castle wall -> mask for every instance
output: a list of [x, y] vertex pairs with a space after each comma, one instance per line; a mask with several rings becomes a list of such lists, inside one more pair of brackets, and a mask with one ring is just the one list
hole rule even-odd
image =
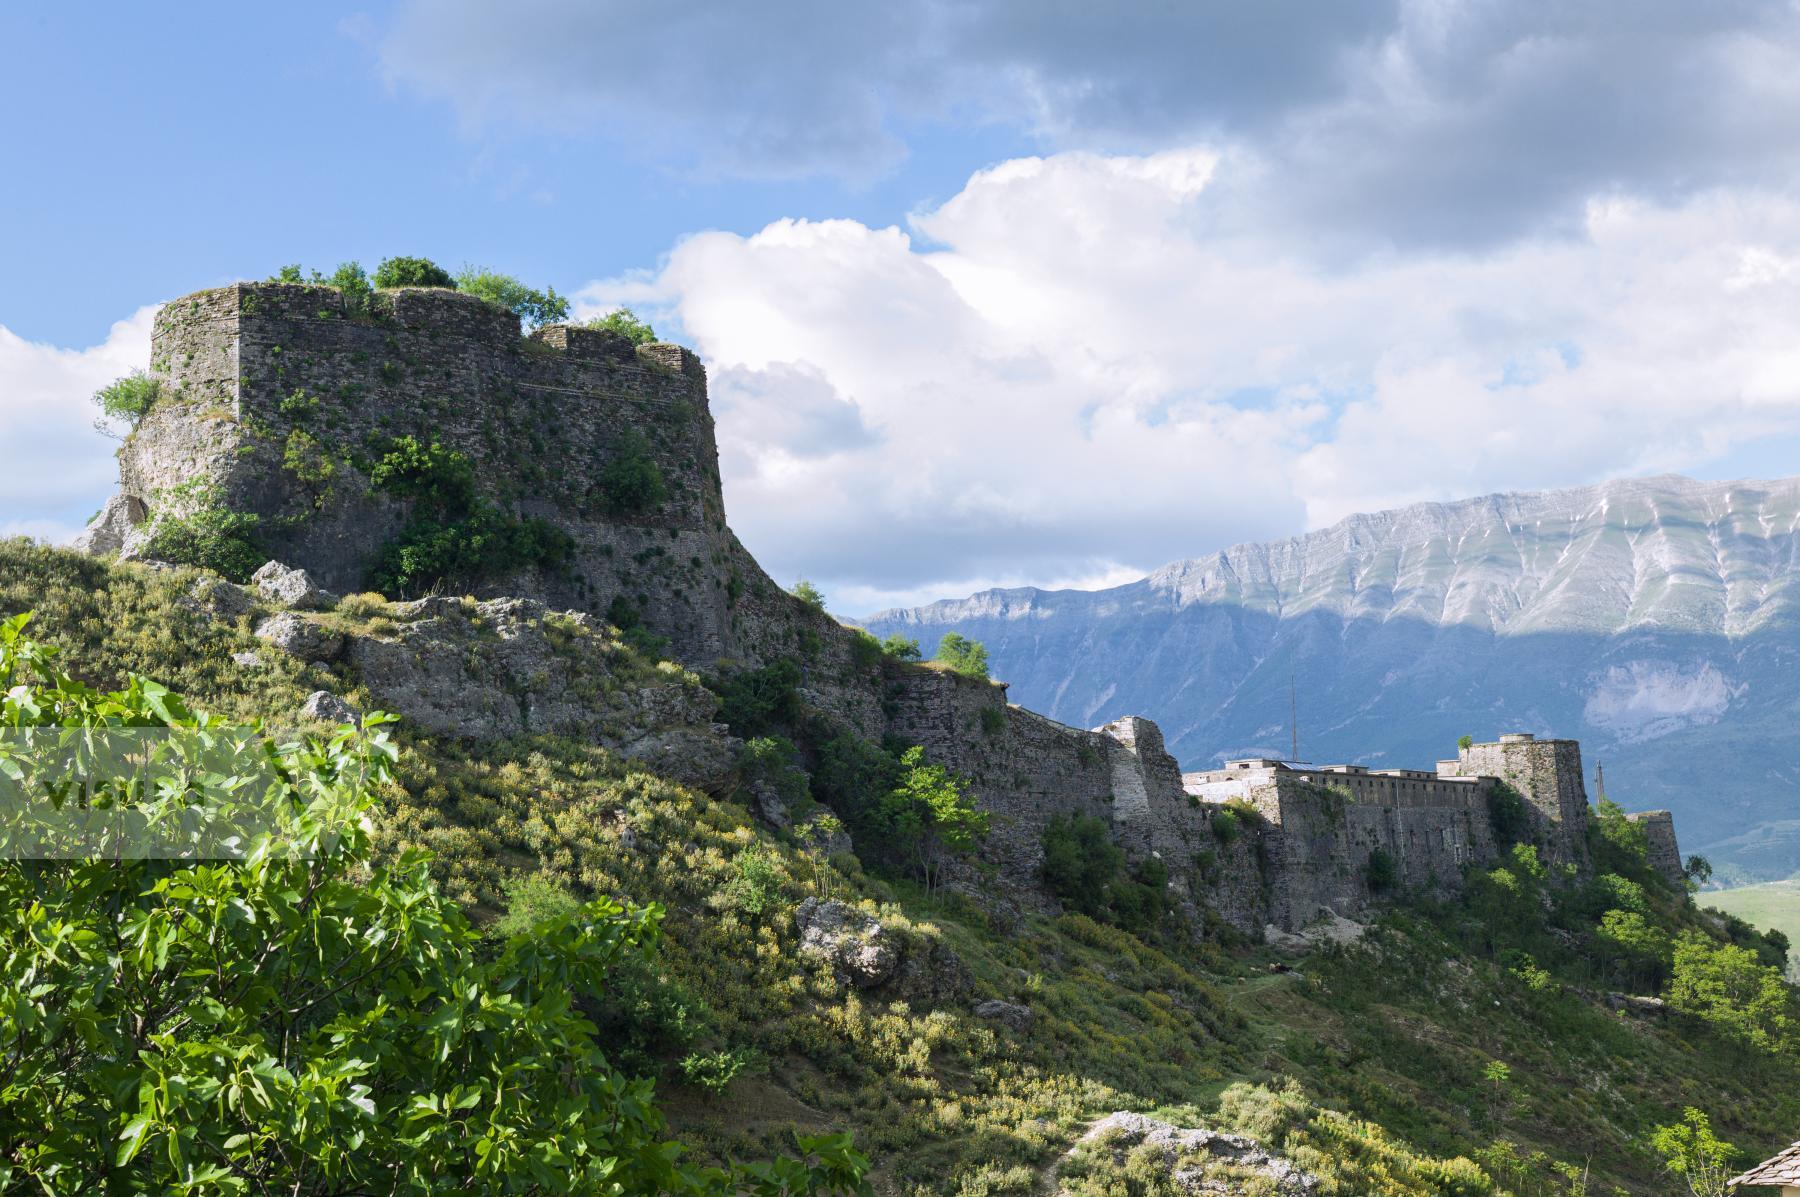
[[[726, 530], [704, 371], [693, 355], [673, 345], [632, 346], [622, 338], [585, 329], [552, 329], [524, 339], [511, 313], [447, 289], [378, 291], [372, 318], [351, 318], [335, 289], [285, 284], [240, 284], [176, 300], [158, 313], [151, 360], [169, 398], [152, 411], [122, 454], [122, 488], [154, 510], [180, 510], [172, 490], [198, 475], [213, 480], [227, 505], [257, 514], [273, 555], [312, 572], [326, 587], [343, 591], [363, 588], [382, 548], [405, 524], [407, 505], [370, 492], [365, 470], [394, 436], [440, 441], [472, 459], [482, 491], [519, 514], [545, 518], [571, 535], [577, 548], [570, 569], [488, 580], [480, 593], [524, 594], [558, 606], [604, 613], [616, 595], [632, 600], [651, 629], [670, 638], [683, 660], [706, 662], [735, 653], [729, 575], [736, 547]], [[600, 482], [605, 466], [633, 439], [640, 440], [667, 482], [668, 499], [643, 513], [609, 513]], [[308, 483], [289, 466], [289, 447], [314, 442], [335, 470], [329, 484]]]
[[1485, 776], [1498, 778], [1516, 789], [1534, 813], [1534, 834], [1540, 853], [1546, 863], [1587, 866], [1586, 835], [1588, 807], [1578, 741], [1563, 739], [1539, 740], [1528, 734], [1505, 734], [1496, 742], [1472, 744], [1459, 749], [1458, 759], [1439, 763], [1439, 775], [1464, 777]]
[[1487, 811], [1487, 783], [1484, 779], [1448, 780], [1413, 771], [1387, 771], [1377, 774], [1351, 769], [1305, 769], [1269, 762], [1236, 762], [1222, 770], [1190, 774], [1183, 779], [1186, 791], [1211, 808], [1235, 801], [1254, 805], [1267, 824], [1263, 852], [1267, 860], [1268, 921], [1291, 931], [1328, 912], [1354, 917], [1384, 897], [1369, 885], [1369, 861], [1378, 848], [1389, 854], [1395, 867], [1394, 891], [1444, 897], [1460, 891], [1466, 865], [1494, 860], [1496, 850]]
[[1628, 820], [1642, 827], [1646, 834], [1648, 864], [1668, 881], [1677, 892], [1685, 892], [1686, 876], [1671, 813], [1665, 809], [1627, 814]]

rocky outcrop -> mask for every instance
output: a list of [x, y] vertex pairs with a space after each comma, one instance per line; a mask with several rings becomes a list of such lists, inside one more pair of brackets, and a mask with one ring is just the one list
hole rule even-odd
[[979, 1002], [973, 1009], [972, 1013], [977, 1017], [986, 1020], [998, 1022], [1016, 1031], [1023, 1031], [1029, 1028], [1034, 1020], [1034, 1013], [1029, 1007], [996, 999]]
[[859, 989], [873, 989], [894, 978], [901, 964], [902, 949], [897, 937], [875, 918], [841, 902], [813, 897], [803, 901], [795, 912], [795, 921], [800, 934], [800, 952], [827, 961], [841, 980]]
[[1188, 1194], [1232, 1195], [1272, 1190], [1281, 1197], [1310, 1197], [1320, 1191], [1321, 1180], [1266, 1150], [1253, 1138], [1201, 1128], [1184, 1128], [1134, 1112], [1116, 1112], [1099, 1120], [1064, 1159], [1063, 1168], [1073, 1156], [1105, 1153], [1115, 1166], [1122, 1165], [1126, 1156], [1146, 1147], [1160, 1156], [1176, 1188]]
[[301, 708], [301, 714], [308, 719], [335, 724], [357, 723], [361, 720], [354, 708], [342, 698], [322, 689], [311, 694]]
[[75, 551], [95, 556], [109, 556], [119, 554], [124, 547], [129, 533], [145, 518], [145, 507], [141, 500], [122, 494], [114, 494], [86, 528], [71, 541], [70, 546]]
[[335, 660], [343, 650], [345, 638], [342, 634], [293, 612], [283, 612], [263, 620], [255, 629], [255, 635], [285, 653], [306, 662], [319, 663]]
[[251, 583], [265, 600], [294, 610], [323, 610], [335, 605], [336, 597], [316, 584], [305, 569], [294, 569], [275, 561], [269, 561], [251, 576]]

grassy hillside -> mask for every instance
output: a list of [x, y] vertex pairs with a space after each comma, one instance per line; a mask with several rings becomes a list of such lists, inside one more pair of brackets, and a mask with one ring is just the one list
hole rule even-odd
[[[1244, 1130], [1323, 1178], [1328, 1195], [1667, 1193], [1648, 1136], [1690, 1103], [1704, 1104], [1722, 1135], [1754, 1156], [1790, 1139], [1800, 1122], [1800, 1058], [1756, 1044], [1724, 1022], [1646, 1007], [1612, 1010], [1606, 991], [1653, 992], [1665, 983], [1666, 957], [1612, 953], [1597, 930], [1607, 904], [1629, 905], [1658, 943], [1705, 926], [1684, 896], [1664, 891], [1629, 853], [1609, 860], [1611, 887], [1555, 890], [1524, 857], [1478, 881], [1467, 904], [1397, 910], [1355, 947], [1317, 951], [1288, 970], [1263, 948], [1208, 939], [1172, 918], [1137, 936], [1079, 915], [1021, 916], [870, 872], [855, 857], [758, 824], [739, 801], [683, 788], [586, 743], [539, 738], [484, 745], [425, 739], [403, 731], [403, 780], [379, 829], [387, 847], [428, 846], [445, 890], [494, 923], [602, 893], [665, 908], [662, 955], [583, 1003], [621, 1066], [656, 1077], [676, 1127], [707, 1154], [748, 1157], [790, 1144], [793, 1130], [849, 1129], [876, 1162], [875, 1191], [892, 1194], [1042, 1194], [1057, 1161], [1096, 1119], [1122, 1109]], [[183, 604], [196, 573], [115, 567], [0, 541], [0, 611], [37, 610], [35, 630], [96, 681], [144, 671], [224, 714], [288, 719], [311, 688], [353, 689], [354, 679], [286, 661], [249, 634], [253, 616], [213, 620]], [[795, 908], [812, 897], [842, 900], [879, 919], [907, 962], [890, 984], [859, 990], [800, 949]], [[1084, 1158], [1072, 1181], [1083, 1192], [1151, 1195], [1166, 1191]], [[1033, 1012], [1022, 1029], [973, 1015], [982, 999], [1011, 1001]], [[269, 659], [255, 670], [232, 663], [245, 650]]]

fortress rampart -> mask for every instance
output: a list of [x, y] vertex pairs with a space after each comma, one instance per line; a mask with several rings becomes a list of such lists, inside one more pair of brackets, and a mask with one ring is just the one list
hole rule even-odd
[[[1069, 727], [1007, 703], [1004, 686], [879, 658], [827, 614], [797, 600], [771, 581], [727, 527], [704, 369], [692, 353], [672, 344], [635, 345], [609, 332], [555, 325], [522, 338], [513, 314], [456, 291], [408, 288], [377, 292], [368, 311], [351, 311], [330, 287], [259, 282], [204, 291], [169, 303], [156, 316], [151, 365], [164, 393], [121, 451], [121, 501], [109, 507], [137, 525], [214, 506], [256, 516], [270, 554], [340, 592], [364, 588], [373, 562], [414, 514], [408, 503], [371, 486], [370, 466], [397, 437], [439, 442], [471, 460], [482, 496], [509, 512], [553, 522], [575, 545], [568, 566], [476, 580], [478, 597], [520, 596], [613, 619], [621, 601], [686, 664], [708, 671], [794, 661], [807, 705], [835, 729], [923, 746], [929, 758], [962, 774], [993, 827], [965, 883], [1024, 907], [1055, 908], [1039, 879], [1044, 828], [1059, 814], [1100, 817], [1129, 857], [1158, 856], [1169, 870], [1172, 901], [1196, 914], [1203, 905], [1240, 930], [1298, 929], [1326, 912], [1355, 917], [1394, 894], [1454, 895], [1467, 868], [1499, 859], [1492, 800], [1509, 786], [1526, 802], [1530, 832], [1548, 861], [1585, 866], [1586, 798], [1576, 742], [1514, 735], [1467, 747], [1433, 772], [1247, 760], [1183, 778], [1154, 722], [1132, 716], [1089, 731]], [[623, 510], [607, 493], [608, 468], [628, 456], [650, 459], [667, 492], [653, 502]], [[1641, 815], [1657, 867], [1678, 884], [1680, 857], [1666, 812]]]

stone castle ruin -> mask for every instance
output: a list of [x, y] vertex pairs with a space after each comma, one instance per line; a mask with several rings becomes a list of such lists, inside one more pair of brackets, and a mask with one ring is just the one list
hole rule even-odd
[[[150, 366], [161, 396], [120, 450], [120, 490], [82, 540], [88, 551], [143, 558], [162, 522], [222, 511], [252, 518], [261, 549], [339, 593], [368, 588], [373, 567], [417, 513], [418, 498], [377, 487], [371, 466], [398, 437], [439, 443], [468, 459], [483, 498], [512, 517], [542, 520], [568, 539], [563, 560], [468, 581], [478, 598], [524, 600], [593, 621], [642, 623], [681, 664], [714, 677], [787, 660], [799, 668], [804, 702], [835, 730], [923, 746], [929, 759], [959, 772], [992, 818], [980, 865], [962, 879], [1016, 908], [1055, 908], [1039, 880], [1044, 829], [1059, 814], [1100, 817], [1129, 856], [1157, 855], [1168, 868], [1173, 901], [1251, 932], [1300, 929], [1323, 915], [1358, 916], [1392, 893], [1454, 894], [1466, 868], [1498, 859], [1497, 804], [1517, 801], [1524, 821], [1515, 831], [1550, 862], [1585, 867], [1587, 804], [1577, 743], [1515, 734], [1468, 747], [1432, 772], [1242, 760], [1183, 777], [1154, 722], [1132, 716], [1093, 730], [1073, 729], [1006, 702], [1005, 686], [867, 654], [856, 633], [776, 586], [727, 526], [704, 368], [688, 350], [578, 327], [549, 326], [522, 337], [514, 314], [456, 291], [410, 288], [377, 292], [369, 311], [352, 311], [332, 287], [259, 282], [204, 291], [168, 303], [156, 317]], [[428, 727], [449, 734], [579, 729], [566, 694], [533, 696], [533, 678], [514, 678], [518, 707], [500, 724], [460, 718], [453, 697], [484, 682], [435, 675]], [[419, 691], [392, 686], [367, 663], [412, 653], [439, 675], [457, 670], [460, 653], [354, 640], [317, 658], [348, 673], [404, 716]], [[1639, 817], [1659, 868], [1679, 885], [1680, 859], [1666, 811]], [[738, 742], [690, 710], [681, 734], [728, 757]], [[660, 484], [622, 496], [616, 484], [625, 465]], [[514, 605], [508, 627], [530, 624]]]

